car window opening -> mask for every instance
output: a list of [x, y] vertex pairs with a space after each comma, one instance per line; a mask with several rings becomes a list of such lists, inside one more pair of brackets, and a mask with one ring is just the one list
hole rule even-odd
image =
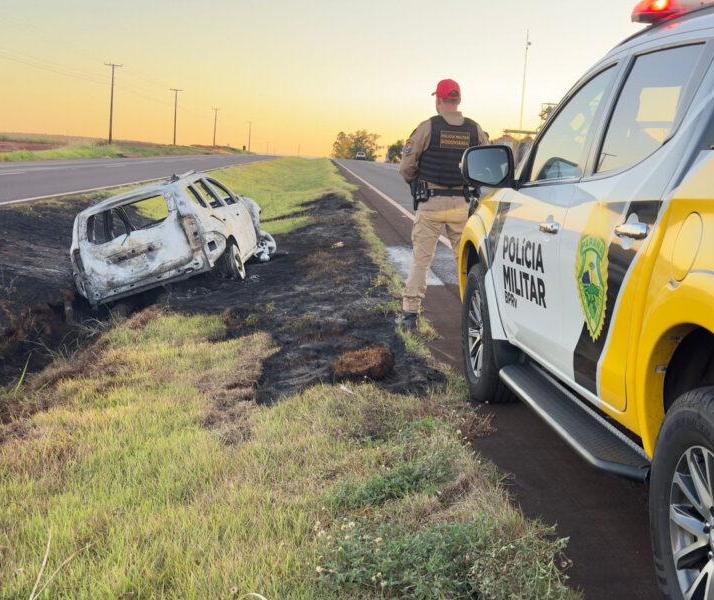
[[119, 237], [129, 235], [134, 231], [151, 228], [161, 223], [167, 218], [169, 213], [167, 202], [163, 195], [157, 195], [115, 208], [90, 216], [87, 221], [87, 237], [90, 242], [98, 245], [107, 243]]
[[217, 193], [210, 188], [204, 180], [200, 180], [195, 183], [196, 188], [199, 189], [202, 195], [206, 200], [211, 208], [220, 208], [224, 205]]
[[614, 79], [615, 69], [611, 67], [593, 78], [577, 92], [555, 118], [538, 144], [532, 164], [530, 182], [554, 181], [578, 178], [583, 176], [591, 133], [600, 113], [602, 102]]
[[663, 50], [638, 57], [620, 94], [598, 160], [598, 172], [617, 171], [636, 164], [659, 149], [670, 137], [683, 108], [684, 93], [699, 61], [704, 46], [700, 44]]

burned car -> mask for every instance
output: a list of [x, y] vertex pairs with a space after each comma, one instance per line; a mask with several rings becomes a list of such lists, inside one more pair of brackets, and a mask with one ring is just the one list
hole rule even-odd
[[160, 183], [109, 198], [79, 213], [75, 219], [70, 253], [74, 280], [79, 293], [94, 306], [116, 300], [215, 269], [232, 278], [245, 278], [245, 262], [254, 257], [262, 261], [268, 261], [276, 248], [273, 238], [260, 229], [260, 207], [252, 199], [236, 195], [224, 185], [204, 173], [191, 172]]

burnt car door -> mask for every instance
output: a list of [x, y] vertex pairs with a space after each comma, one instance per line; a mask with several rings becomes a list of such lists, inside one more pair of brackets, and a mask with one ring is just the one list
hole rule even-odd
[[88, 217], [85, 224], [85, 235], [80, 247], [80, 254], [93, 301], [98, 301], [128, 289], [141, 287], [192, 263], [194, 255], [172, 198], [159, 193], [136, 199]]
[[252, 218], [250, 210], [242, 198], [236, 196], [224, 185], [212, 178], [205, 178], [202, 182], [213, 197], [221, 201], [222, 206], [217, 210], [225, 220], [226, 226], [233, 235], [238, 245], [241, 259], [246, 262], [255, 252], [258, 240], [256, 228]]

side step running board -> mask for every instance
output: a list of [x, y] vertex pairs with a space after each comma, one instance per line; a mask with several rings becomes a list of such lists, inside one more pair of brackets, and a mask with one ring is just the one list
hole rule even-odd
[[504, 383], [538, 414], [558, 435], [594, 467], [622, 476], [639, 481], [645, 481], [649, 473], [650, 463], [643, 450], [595, 411], [590, 409], [574, 397], [572, 393], [534, 365], [509, 365], [500, 371], [500, 376]]

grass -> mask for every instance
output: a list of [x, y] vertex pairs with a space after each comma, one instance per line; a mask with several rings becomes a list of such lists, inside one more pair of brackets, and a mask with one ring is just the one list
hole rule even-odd
[[[553, 560], [563, 543], [548, 539], [549, 530], [524, 518], [509, 502], [494, 468], [480, 463], [468, 449], [445, 407], [454, 406], [453, 396], [433, 394], [428, 398], [393, 395], [373, 386], [317, 386], [272, 408], [258, 407], [250, 400], [261, 362], [277, 350], [265, 332], [225, 341], [225, 323], [217, 316], [184, 316], [153, 311], [147, 318], [140, 315], [103, 335], [90, 367], [81, 376], [61, 377], [37, 393], [53, 396], [51, 409], [33, 416], [22, 436], [11, 437], [0, 448], [0, 577], [5, 597], [30, 597], [51, 535], [43, 582], [59, 568], [46, 590], [47, 597], [233, 597], [255, 591], [269, 598], [376, 598], [385, 587], [389, 596], [432, 598], [428, 590], [441, 589], [444, 597], [466, 597], [466, 591], [494, 598], [518, 597], [569, 598]], [[376, 537], [384, 539], [384, 552], [373, 551]]]
[[[0, 162], [36, 161], [43, 160], [78, 159], [88, 159], [165, 156], [235, 152], [241, 151], [224, 148], [215, 149], [207, 147], [182, 146], [129, 142], [117, 142], [110, 144], [103, 142], [79, 141], [56, 148], [41, 150], [18, 150], [7, 152], [0, 152]], [[30, 141], [49, 144], [53, 143], [51, 138], [26, 138], [11, 136], [2, 136], [2, 141], [12, 141], [25, 142]]]
[[311, 220], [307, 213], [310, 207], [305, 204], [329, 193], [349, 195], [355, 188], [341, 177], [333, 163], [326, 159], [316, 159], [284, 158], [258, 163], [247, 168], [243, 167], [231, 168], [215, 172], [213, 176], [239, 194], [254, 198], [262, 208], [261, 220], [265, 224], [264, 228], [272, 234], [281, 234], [296, 230], [308, 224]]

